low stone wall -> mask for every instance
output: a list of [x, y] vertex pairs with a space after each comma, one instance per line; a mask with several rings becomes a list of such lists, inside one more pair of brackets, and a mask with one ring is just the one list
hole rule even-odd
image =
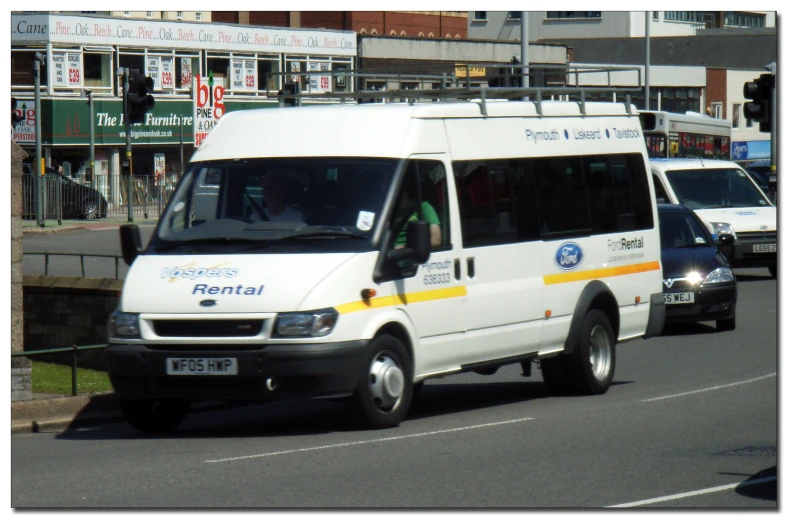
[[[123, 280], [44, 276], [27, 276], [23, 277], [24, 335], [24, 351], [30, 351], [77, 346], [104, 344], [108, 341], [106, 326], [109, 315], [117, 308], [119, 294], [122, 287]], [[91, 350], [79, 353], [78, 366], [104, 370], [102, 350]], [[71, 354], [48, 354], [29, 357], [33, 360], [71, 364]]]

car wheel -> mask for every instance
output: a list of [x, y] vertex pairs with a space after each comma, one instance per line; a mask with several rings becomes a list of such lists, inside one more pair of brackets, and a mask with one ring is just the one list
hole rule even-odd
[[771, 266], [769, 267], [768, 268], [769, 272], [772, 277], [775, 278], [777, 277], [777, 266]]
[[409, 409], [413, 394], [412, 371], [410, 358], [405, 347], [400, 340], [390, 335], [384, 334], [373, 339], [369, 346], [369, 350], [363, 370], [359, 375], [357, 386], [351, 402], [353, 414], [361, 426], [376, 429], [394, 427], [404, 419]]
[[189, 401], [149, 400], [132, 400], [124, 399], [119, 402], [125, 418], [133, 428], [141, 432], [156, 434], [171, 432], [179, 425], [189, 410]]
[[616, 338], [607, 315], [600, 310], [592, 309], [586, 315], [583, 322], [579, 339], [570, 353], [540, 360], [540, 367], [544, 381], [549, 391], [556, 394], [577, 394], [592, 395], [605, 393], [611, 385], [616, 361], [615, 350]]
[[100, 208], [98, 202], [91, 199], [89, 199], [83, 202], [82, 214], [81, 216], [85, 219], [92, 220], [100, 218]]
[[716, 327], [718, 331], [732, 331], [736, 329], [735, 313], [733, 316], [727, 319], [717, 320], [716, 323]]

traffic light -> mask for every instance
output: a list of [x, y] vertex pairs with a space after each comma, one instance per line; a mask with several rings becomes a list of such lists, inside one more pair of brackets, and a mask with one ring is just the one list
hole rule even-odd
[[143, 123], [145, 118], [145, 114], [153, 109], [155, 102], [153, 97], [150, 93], [153, 89], [154, 83], [152, 78], [144, 76], [144, 74], [135, 69], [130, 71], [128, 80], [129, 90], [127, 98], [128, 106], [128, 112], [127, 116], [130, 124]]
[[22, 120], [23, 118], [16, 112], [17, 108], [17, 103], [16, 99], [12, 97], [12, 104], [11, 108], [12, 112], [11, 117], [12, 129], [16, 127]]
[[753, 101], [751, 102], [746, 102], [743, 109], [745, 118], [760, 123], [760, 131], [768, 133], [771, 132], [771, 110], [773, 99], [773, 94], [774, 76], [771, 74], [763, 74], [752, 82], [746, 82], [743, 89], [744, 97]]

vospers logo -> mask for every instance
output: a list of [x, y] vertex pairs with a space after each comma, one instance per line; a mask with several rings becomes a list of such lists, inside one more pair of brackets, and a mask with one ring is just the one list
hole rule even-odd
[[568, 242], [560, 245], [556, 252], [555, 260], [559, 268], [563, 270], [571, 270], [577, 267], [582, 262], [583, 256], [583, 252], [579, 245], [573, 242]]
[[232, 278], [238, 275], [240, 269], [234, 268], [208, 267], [201, 267], [180, 266], [176, 267], [166, 267], [161, 270], [161, 278], [171, 281], [179, 279], [187, 279], [192, 280], [204, 277], [211, 278]]

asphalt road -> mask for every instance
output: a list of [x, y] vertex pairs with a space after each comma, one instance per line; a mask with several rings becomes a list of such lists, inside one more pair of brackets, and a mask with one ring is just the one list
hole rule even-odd
[[670, 326], [663, 337], [620, 344], [614, 384], [607, 394], [594, 397], [547, 397], [537, 368], [529, 380], [520, 376], [519, 368], [507, 367], [490, 376], [470, 374], [429, 381], [406, 420], [398, 428], [380, 431], [355, 430], [346, 423], [343, 406], [328, 402], [281, 403], [190, 415], [172, 436], [146, 437], [119, 423], [54, 433], [14, 435], [11, 441], [11, 503], [13, 507], [261, 507], [283, 509], [310, 507], [352, 508], [574, 508], [624, 506], [658, 508], [777, 508], [777, 283], [758, 271], [741, 277], [736, 331], [717, 333], [712, 324]]

